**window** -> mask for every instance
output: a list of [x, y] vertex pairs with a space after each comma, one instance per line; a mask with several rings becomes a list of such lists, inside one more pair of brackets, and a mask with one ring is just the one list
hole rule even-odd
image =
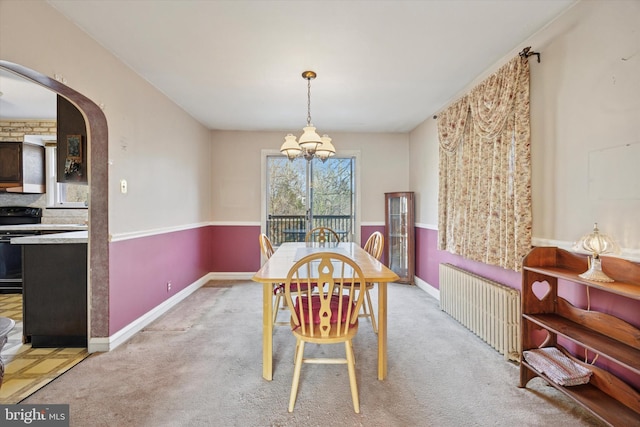
[[266, 212], [265, 224], [266, 234], [276, 246], [285, 241], [304, 241], [305, 233], [314, 227], [323, 226], [337, 230], [342, 241], [352, 241], [356, 233], [355, 190], [355, 157], [332, 157], [323, 163], [317, 160], [308, 161], [302, 158], [298, 158], [292, 161], [281, 155], [267, 155], [266, 160]]
[[51, 144], [46, 144], [46, 139], [42, 138], [45, 143], [46, 171], [46, 198], [48, 207], [67, 207], [71, 208], [84, 207], [88, 207], [88, 185], [83, 184], [65, 183], [61, 183], [57, 182], [57, 149], [55, 145]]

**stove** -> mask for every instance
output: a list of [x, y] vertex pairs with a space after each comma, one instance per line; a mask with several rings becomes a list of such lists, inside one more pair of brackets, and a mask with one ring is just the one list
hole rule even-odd
[[26, 207], [0, 207], [0, 225], [10, 225], [33, 224], [41, 223], [42, 212], [42, 208]]
[[[0, 293], [22, 293], [22, 253], [21, 246], [11, 244], [11, 239], [36, 234], [38, 232], [27, 230], [12, 230], [4, 230], [0, 227]], [[37, 224], [41, 223], [42, 212], [42, 208], [24, 207], [0, 207], [0, 226], [6, 225], [24, 225]]]

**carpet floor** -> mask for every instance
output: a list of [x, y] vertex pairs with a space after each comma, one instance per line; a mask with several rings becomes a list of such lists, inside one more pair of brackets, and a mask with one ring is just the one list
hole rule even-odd
[[[199, 289], [156, 321], [111, 352], [92, 355], [23, 401], [29, 404], [69, 404], [71, 426], [329, 426], [537, 426], [560, 425], [564, 427], [601, 425], [596, 419], [539, 378], [532, 380], [526, 388], [518, 388], [518, 366], [510, 362], [438, 308], [438, 301], [415, 286], [389, 284], [388, 311], [388, 380], [377, 381], [377, 340], [368, 321], [362, 320], [354, 344], [361, 413], [354, 414], [346, 365], [303, 365], [295, 412], [287, 413], [293, 368], [294, 339], [287, 327], [277, 327], [274, 333], [274, 380], [266, 381], [262, 378], [261, 315], [262, 285], [247, 282], [213, 283]], [[343, 354], [344, 346], [307, 346], [304, 356]]]

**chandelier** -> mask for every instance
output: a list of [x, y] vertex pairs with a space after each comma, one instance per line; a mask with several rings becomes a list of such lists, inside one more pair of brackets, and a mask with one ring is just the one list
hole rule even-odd
[[303, 157], [307, 160], [317, 157], [324, 162], [330, 157], [335, 155], [335, 148], [331, 142], [331, 138], [326, 134], [320, 137], [312, 123], [310, 109], [311, 99], [310, 94], [311, 80], [316, 78], [317, 74], [313, 71], [304, 71], [301, 76], [307, 80], [308, 92], [308, 103], [307, 126], [303, 128], [303, 133], [297, 142], [295, 136], [291, 134], [286, 135], [285, 140], [280, 149], [280, 152], [286, 155], [291, 161], [297, 157]]

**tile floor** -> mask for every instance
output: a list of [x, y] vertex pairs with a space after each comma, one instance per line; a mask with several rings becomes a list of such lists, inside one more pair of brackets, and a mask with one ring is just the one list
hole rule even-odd
[[88, 356], [87, 348], [32, 348], [30, 344], [22, 344], [22, 294], [0, 294], [0, 316], [12, 318], [17, 324], [9, 334], [7, 342], [0, 353], [5, 365], [5, 373], [3, 383], [0, 389], [0, 404], [18, 403], [81, 361]]

